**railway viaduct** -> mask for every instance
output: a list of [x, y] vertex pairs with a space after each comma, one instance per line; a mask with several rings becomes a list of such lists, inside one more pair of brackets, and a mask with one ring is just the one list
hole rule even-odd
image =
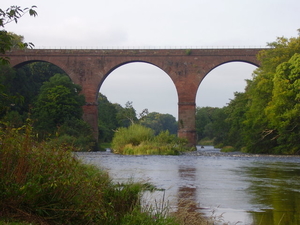
[[133, 62], [145, 62], [156, 66], [166, 72], [170, 77], [176, 88], [178, 96], [178, 136], [188, 139], [190, 145], [196, 145], [195, 114], [196, 105], [195, 103], [197, 91], [200, 84], [204, 77], [212, 70], [218, 66], [228, 62], [238, 61], [245, 62], [258, 66], [261, 64], [256, 57], [257, 53], [263, 49], [253, 48], [247, 49], [128, 49], [124, 50], [108, 49], [79, 49], [36, 49], [16, 50], [6, 53], [6, 56], [10, 58], [10, 62], [13, 67], [18, 67], [28, 63], [39, 61], [48, 62], [53, 64], [64, 70], [69, 76], [73, 82], [82, 86], [82, 92], [85, 96], [86, 100], [86, 104], [83, 108], [84, 112], [84, 120], [90, 124], [93, 130], [95, 139], [98, 140], [98, 116], [97, 101], [98, 93], [103, 82], [110, 73], [117, 68], [125, 64]]

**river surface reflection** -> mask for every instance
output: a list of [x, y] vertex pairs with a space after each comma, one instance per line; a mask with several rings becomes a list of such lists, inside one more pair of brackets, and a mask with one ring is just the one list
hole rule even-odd
[[[213, 210], [215, 215], [222, 215], [223, 220], [232, 224], [247, 224], [276, 225], [280, 224], [289, 225], [293, 225], [300, 224], [300, 157], [271, 156], [233, 154], [223, 154], [212, 148], [199, 148], [196, 154], [191, 155], [169, 156], [132, 156], [116, 155], [108, 152], [96, 153], [77, 153], [84, 161], [98, 166], [107, 170], [115, 182], [125, 182], [129, 179], [151, 182], [158, 188], [165, 189], [164, 194], [174, 208], [186, 207], [183, 202], [186, 200], [195, 203], [189, 206], [193, 210], [199, 210], [209, 216]], [[156, 193], [155, 198], [162, 196], [160, 193]]]

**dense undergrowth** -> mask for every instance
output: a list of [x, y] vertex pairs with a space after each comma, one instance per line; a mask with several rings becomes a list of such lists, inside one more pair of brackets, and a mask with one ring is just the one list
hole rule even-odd
[[[39, 224], [50, 225], [54, 224], [73, 225], [80, 224], [127, 225], [140, 224], [149, 225], [156, 224], [161, 225], [214, 224], [198, 217], [199, 213], [194, 216], [184, 210], [174, 213], [170, 213], [167, 205], [159, 209], [155, 207], [143, 207], [141, 203], [142, 192], [152, 190], [153, 186], [144, 183], [128, 181], [124, 184], [117, 184], [113, 183], [107, 173], [92, 165], [85, 164], [78, 159], [74, 153], [74, 147], [56, 141], [36, 143], [30, 124], [19, 128], [9, 128], [2, 124], [0, 132], [0, 224], [18, 225]], [[195, 219], [191, 224], [191, 218]]]
[[[15, 220], [27, 221], [32, 223], [41, 224], [130, 224], [139, 224], [137, 220], [148, 221], [146, 224], [153, 224], [154, 222], [150, 214], [141, 210], [139, 199], [141, 193], [145, 187], [142, 183], [130, 183], [119, 185], [113, 184], [107, 173], [91, 165], [84, 164], [72, 154], [73, 147], [68, 145], [58, 144], [52, 141], [39, 143], [35, 141], [31, 131], [31, 126], [24, 126], [20, 128], [9, 128], [2, 126], [0, 134], [0, 218], [9, 218]], [[160, 222], [155, 224], [174, 224], [168, 222], [168, 218], [160, 218]]]
[[185, 139], [179, 138], [171, 134], [167, 131], [163, 131], [155, 136], [153, 130], [138, 124], [133, 124], [127, 128], [122, 127], [117, 130], [113, 138], [112, 143], [112, 148], [114, 152], [118, 154], [133, 155], [177, 155], [185, 151], [190, 150], [187, 146], [187, 142]]

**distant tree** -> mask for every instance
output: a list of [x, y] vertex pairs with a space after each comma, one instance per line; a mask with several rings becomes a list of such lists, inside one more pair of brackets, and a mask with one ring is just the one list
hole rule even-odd
[[225, 109], [225, 107], [221, 108], [215, 108], [215, 109], [212, 116], [213, 124], [212, 122], [212, 127], [214, 140], [214, 144], [217, 145], [221, 144], [223, 145], [226, 140], [228, 131], [229, 129], [227, 122], [226, 123], [227, 115]]
[[199, 141], [205, 138], [207, 134], [207, 131], [204, 130], [208, 129], [207, 126], [212, 123], [212, 115], [211, 115], [214, 108], [210, 107], [197, 107], [196, 110], [195, 121], [196, 119], [196, 129], [198, 140]]
[[156, 112], [151, 112], [144, 116], [140, 119], [140, 124], [146, 127], [150, 128], [155, 131], [155, 135], [159, 134], [160, 132], [168, 130], [170, 134], [176, 134], [177, 132], [177, 125], [176, 118], [173, 116], [169, 114], [163, 114]]
[[99, 137], [99, 141], [102, 142], [111, 142], [114, 135], [115, 130], [118, 128], [119, 124], [117, 118], [117, 110], [114, 104], [110, 103], [105, 95], [99, 93], [98, 98], [98, 121]]
[[225, 109], [226, 107], [221, 108], [215, 107], [197, 107], [196, 112], [196, 130], [198, 138], [198, 142], [204, 139], [211, 140], [213, 141], [215, 145], [220, 144], [224, 144], [228, 130], [228, 125], [226, 121], [227, 117], [226, 111]]
[[117, 119], [120, 126], [124, 127], [128, 127], [132, 124], [136, 123], [138, 120], [136, 115], [136, 111], [133, 107], [133, 105], [131, 101], [126, 102], [124, 109], [121, 105], [117, 104], [115, 104], [115, 108], [117, 109]]
[[245, 143], [244, 140], [245, 127], [244, 124], [245, 119], [247, 110], [248, 110], [248, 100], [249, 102], [248, 95], [244, 92], [235, 92], [234, 95], [234, 99], [231, 100], [229, 104], [225, 108], [225, 112], [227, 116], [225, 122], [228, 127], [226, 135], [226, 138], [224, 138], [223, 142], [225, 146], [233, 146], [235, 150], [241, 150], [244, 146]]
[[54, 75], [56, 76], [51, 77], [49, 81], [45, 82], [41, 88], [37, 100], [34, 105], [33, 112], [33, 117], [36, 121], [35, 126], [38, 131], [45, 134], [46, 133], [53, 134], [59, 127], [63, 125], [66, 120], [77, 119], [81, 119], [83, 114], [82, 106], [85, 104], [85, 100], [84, 96], [79, 94], [81, 90], [80, 86], [72, 83], [70, 79], [65, 75], [59, 74]]

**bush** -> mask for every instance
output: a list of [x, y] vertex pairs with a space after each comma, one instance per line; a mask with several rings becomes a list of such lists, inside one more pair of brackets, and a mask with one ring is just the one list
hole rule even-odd
[[126, 145], [138, 146], [139, 145], [143, 142], [150, 140], [154, 135], [154, 133], [152, 129], [144, 127], [144, 126], [137, 124], [133, 124], [127, 128], [123, 127], [119, 128], [116, 132], [113, 138], [112, 143], [112, 147], [115, 153], [117, 153], [122, 154]]
[[30, 126], [23, 129], [9, 129], [3, 132], [1, 136], [0, 169], [0, 209], [2, 213], [11, 214], [22, 214], [18, 216], [35, 215], [36, 218], [46, 218], [51, 221], [53, 220], [69, 224], [78, 224], [78, 221], [84, 221], [89, 220], [96, 221], [105, 219], [103, 210], [106, 204], [103, 200], [103, 189], [108, 185], [110, 181], [107, 174], [91, 166], [83, 164], [73, 156], [68, 146], [56, 146], [45, 142], [40, 144], [34, 141], [30, 136]]
[[[24, 126], [17, 129], [0, 129], [0, 218], [14, 218], [13, 222], [17, 219], [23, 221], [40, 224], [110, 224], [108, 225], [120, 224], [124, 220], [127, 225], [136, 220], [136, 214], [147, 216], [141, 211], [139, 199], [140, 195], [144, 188], [143, 184], [139, 183], [132, 183], [117, 185], [112, 183], [107, 173], [98, 169], [94, 166], [84, 164], [70, 151], [74, 149], [68, 145], [58, 145], [58, 143], [49, 142], [37, 143], [32, 136], [30, 126]], [[5, 221], [13, 221], [9, 219]]]
[[118, 154], [137, 155], [177, 155], [182, 152], [187, 150], [186, 146], [187, 140], [179, 138], [174, 135], [170, 135], [169, 131], [163, 131], [156, 136], [154, 136], [154, 131], [141, 125], [137, 124], [133, 124], [127, 128], [119, 128], [115, 134], [112, 143], [112, 148], [114, 152]]

